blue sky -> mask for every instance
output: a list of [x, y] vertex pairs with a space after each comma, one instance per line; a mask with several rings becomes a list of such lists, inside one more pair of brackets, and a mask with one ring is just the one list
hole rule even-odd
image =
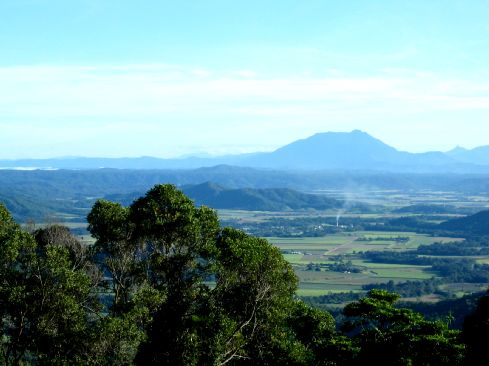
[[219, 154], [269, 150], [318, 132], [363, 130], [397, 148], [408, 151], [447, 150], [459, 145], [469, 148], [489, 144], [489, 4], [487, 0], [373, 1], [216, 1], [2, 0], [0, 6], [0, 158], [45, 157], [74, 155], [95, 156], [151, 156], [170, 157], [194, 153]]

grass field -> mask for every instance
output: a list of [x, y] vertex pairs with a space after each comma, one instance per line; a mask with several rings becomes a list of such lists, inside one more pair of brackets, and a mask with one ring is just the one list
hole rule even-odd
[[[429, 272], [429, 266], [372, 263], [364, 260], [357, 253], [372, 250], [398, 250], [402, 251], [414, 249], [420, 245], [430, 244], [434, 242], [445, 242], [454, 241], [454, 238], [436, 237], [421, 234], [401, 232], [368, 232], [360, 231], [339, 233], [320, 237], [286, 238], [270, 237], [266, 239], [283, 251], [285, 259], [291, 263], [300, 281], [298, 295], [303, 296], [317, 296], [334, 292], [362, 291], [362, 285], [374, 283], [384, 283], [389, 281], [400, 282], [410, 280], [421, 280], [433, 277], [433, 273]], [[327, 265], [336, 263], [340, 258], [345, 261], [351, 261], [352, 265], [361, 269], [361, 273], [352, 273], [334, 272], [322, 267], [318, 267], [314, 270], [308, 269], [308, 264], [317, 265]], [[399, 238], [409, 238], [404, 242], [399, 242]], [[489, 257], [485, 259], [489, 264]]]
[[[374, 250], [374, 251], [385, 250], [401, 250], [399, 251], [414, 249], [421, 245], [430, 244], [434, 242], [447, 242], [457, 240], [453, 238], [437, 237], [413, 233], [385, 232], [357, 232], [355, 233], [342, 233], [330, 235], [319, 238], [281, 238], [273, 237], [267, 238], [270, 242], [280, 248], [285, 254], [287, 259], [292, 263], [308, 262], [319, 263], [331, 260], [339, 255], [352, 255], [359, 252]], [[408, 242], [400, 242], [395, 239], [401, 237], [401, 238], [408, 237]]]

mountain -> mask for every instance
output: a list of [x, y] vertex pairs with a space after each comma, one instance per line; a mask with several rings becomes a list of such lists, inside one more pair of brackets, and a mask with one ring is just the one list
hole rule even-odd
[[227, 189], [215, 183], [207, 182], [199, 185], [185, 186], [181, 187], [185, 194], [195, 201], [196, 205], [204, 205], [218, 209], [234, 209], [258, 211], [282, 211], [314, 209], [321, 210], [341, 208], [344, 203], [338, 200], [315, 194], [309, 194], [303, 193], [287, 188], [277, 188], [255, 189], [251, 188]]
[[357, 130], [347, 133], [336, 132], [320, 133], [303, 140], [299, 140], [269, 153], [256, 154], [255, 156], [244, 158], [240, 163], [248, 166], [281, 169], [320, 170], [357, 170], [418, 171], [422, 170], [430, 171], [434, 167], [446, 167], [456, 165], [456, 161], [441, 152], [431, 152], [420, 154], [415, 154], [399, 151], [364, 132]]
[[489, 165], [489, 146], [482, 146], [470, 150], [458, 147], [446, 153], [447, 155], [460, 162], [481, 165]]
[[461, 155], [470, 150], [468, 150], [460, 146], [456, 146], [455, 148], [445, 153], [449, 156], [455, 158]]
[[[239, 188], [231, 189], [212, 182], [205, 182], [205, 183], [193, 185], [185, 185], [179, 188], [199, 206], [204, 205], [216, 209], [228, 209], [258, 211], [283, 211], [316, 209], [317, 210], [338, 209], [344, 206], [344, 202], [336, 199], [328, 198], [324, 196], [316, 194], [309, 194], [286, 188]], [[105, 196], [106, 199], [118, 202], [126, 206], [130, 205], [135, 199], [143, 195], [145, 192], [132, 192], [128, 194], [113, 194]]]
[[0, 169], [30, 168], [51, 169], [97, 169], [104, 168], [127, 169], [192, 169], [222, 165], [229, 165], [254, 168], [280, 170], [313, 170], [374, 171], [432, 173], [485, 173], [489, 172], [489, 146], [467, 151], [458, 148], [447, 153], [438, 152], [414, 153], [402, 152], [359, 130], [348, 132], [335, 132], [319, 133], [308, 138], [295, 141], [272, 152], [222, 156], [218, 157], [189, 157], [177, 159], [162, 159], [151, 157], [127, 158], [93, 158], [79, 157], [48, 159], [0, 160]]
[[306, 139], [296, 141], [273, 152], [269, 153], [265, 153], [243, 160], [251, 166], [272, 167], [283, 169], [289, 168], [309, 170], [330, 169], [337, 169], [348, 170], [365, 169], [366, 166], [371, 166], [372, 161], [379, 162], [387, 160], [393, 160], [394, 156], [399, 153], [395, 149], [387, 145], [363, 132], [356, 130], [350, 133], [322, 133], [314, 135]]
[[449, 220], [439, 224], [438, 226], [440, 229], [457, 232], [462, 232], [466, 234], [479, 235], [489, 235], [489, 210], [484, 210], [472, 215], [460, 218]]

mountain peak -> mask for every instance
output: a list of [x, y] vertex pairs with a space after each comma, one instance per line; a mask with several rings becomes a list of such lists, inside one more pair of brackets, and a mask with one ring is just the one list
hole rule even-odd
[[451, 155], [456, 155], [466, 153], [468, 150], [458, 145], [456, 147], [451, 150], [447, 152], [446, 153], [446, 154]]
[[413, 169], [417, 171], [454, 163], [453, 159], [443, 153], [415, 154], [400, 151], [363, 131], [356, 129], [349, 132], [329, 132], [319, 133], [304, 139], [293, 142], [270, 153], [264, 153], [251, 159], [242, 161], [242, 165], [261, 167], [273, 167], [277, 169], [326, 170], [396, 170]]
[[358, 129], [356, 129], [349, 132], [338, 132], [332, 131], [316, 133], [308, 138], [312, 138], [320, 136], [367, 136], [373, 138], [373, 137], [368, 134], [368, 133]]
[[354, 130], [350, 132], [332, 132], [318, 133], [305, 139], [295, 141], [267, 155], [271, 160], [268, 164], [274, 165], [281, 164], [288, 164], [283, 168], [292, 167], [303, 169], [340, 169], [363, 168], [378, 160], [382, 157], [389, 156], [398, 151], [371, 136], [367, 133], [359, 130]]

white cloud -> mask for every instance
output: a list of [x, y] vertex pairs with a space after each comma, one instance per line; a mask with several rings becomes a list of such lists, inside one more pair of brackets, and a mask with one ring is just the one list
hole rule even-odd
[[291, 109], [290, 103], [303, 103], [298, 109], [317, 108], [320, 102], [334, 109], [345, 105], [356, 110], [382, 103], [395, 103], [417, 108], [487, 108], [487, 97], [478, 95], [489, 90], [489, 83], [475, 84], [453, 80], [438, 80], [433, 77], [407, 77], [403, 74], [364, 78], [330, 77], [299, 77], [268, 79], [255, 79], [252, 71], [238, 71], [233, 74], [238, 76], [221, 75], [199, 68], [187, 69], [178, 66], [158, 65], [130, 65], [126, 66], [76, 67], [51, 67], [47, 66], [0, 68], [0, 117], [65, 116], [107, 117], [134, 116], [156, 117], [169, 113], [188, 112], [189, 108], [195, 108], [202, 111], [217, 107], [237, 112], [250, 109], [258, 101], [261, 106], [256, 112], [262, 110], [269, 114], [275, 110], [279, 115]]
[[[54, 143], [66, 149], [77, 147], [83, 154], [83, 145], [103, 144], [104, 135], [110, 140], [108, 146], [114, 153], [121, 154], [125, 151], [133, 155], [174, 155], [187, 152], [181, 146], [202, 146], [205, 139], [209, 150], [221, 150], [215, 147], [225, 141], [244, 150], [248, 146], [276, 146], [315, 132], [330, 130], [346, 130], [368, 126], [367, 130], [381, 132], [392, 129], [386, 122], [405, 117], [456, 112], [479, 113], [479, 120], [489, 112], [489, 81], [447, 79], [414, 70], [394, 69], [382, 70], [376, 77], [350, 77], [339, 71], [322, 75], [283, 76], [279, 78], [265, 78], [250, 70], [223, 72], [201, 68], [172, 65], [149, 64], [142, 65], [62, 66], [25, 66], [0, 68], [0, 145], [9, 146], [11, 155], [19, 154], [22, 149], [40, 150]], [[442, 125], [443, 121], [430, 121], [434, 129]], [[98, 156], [104, 152], [104, 147], [100, 145]], [[139, 141], [132, 140], [135, 135]]]
[[245, 78], [254, 78], [258, 76], [258, 73], [254, 71], [250, 70], [238, 70], [240, 71], [236, 71], [235, 74], [237, 76]]

